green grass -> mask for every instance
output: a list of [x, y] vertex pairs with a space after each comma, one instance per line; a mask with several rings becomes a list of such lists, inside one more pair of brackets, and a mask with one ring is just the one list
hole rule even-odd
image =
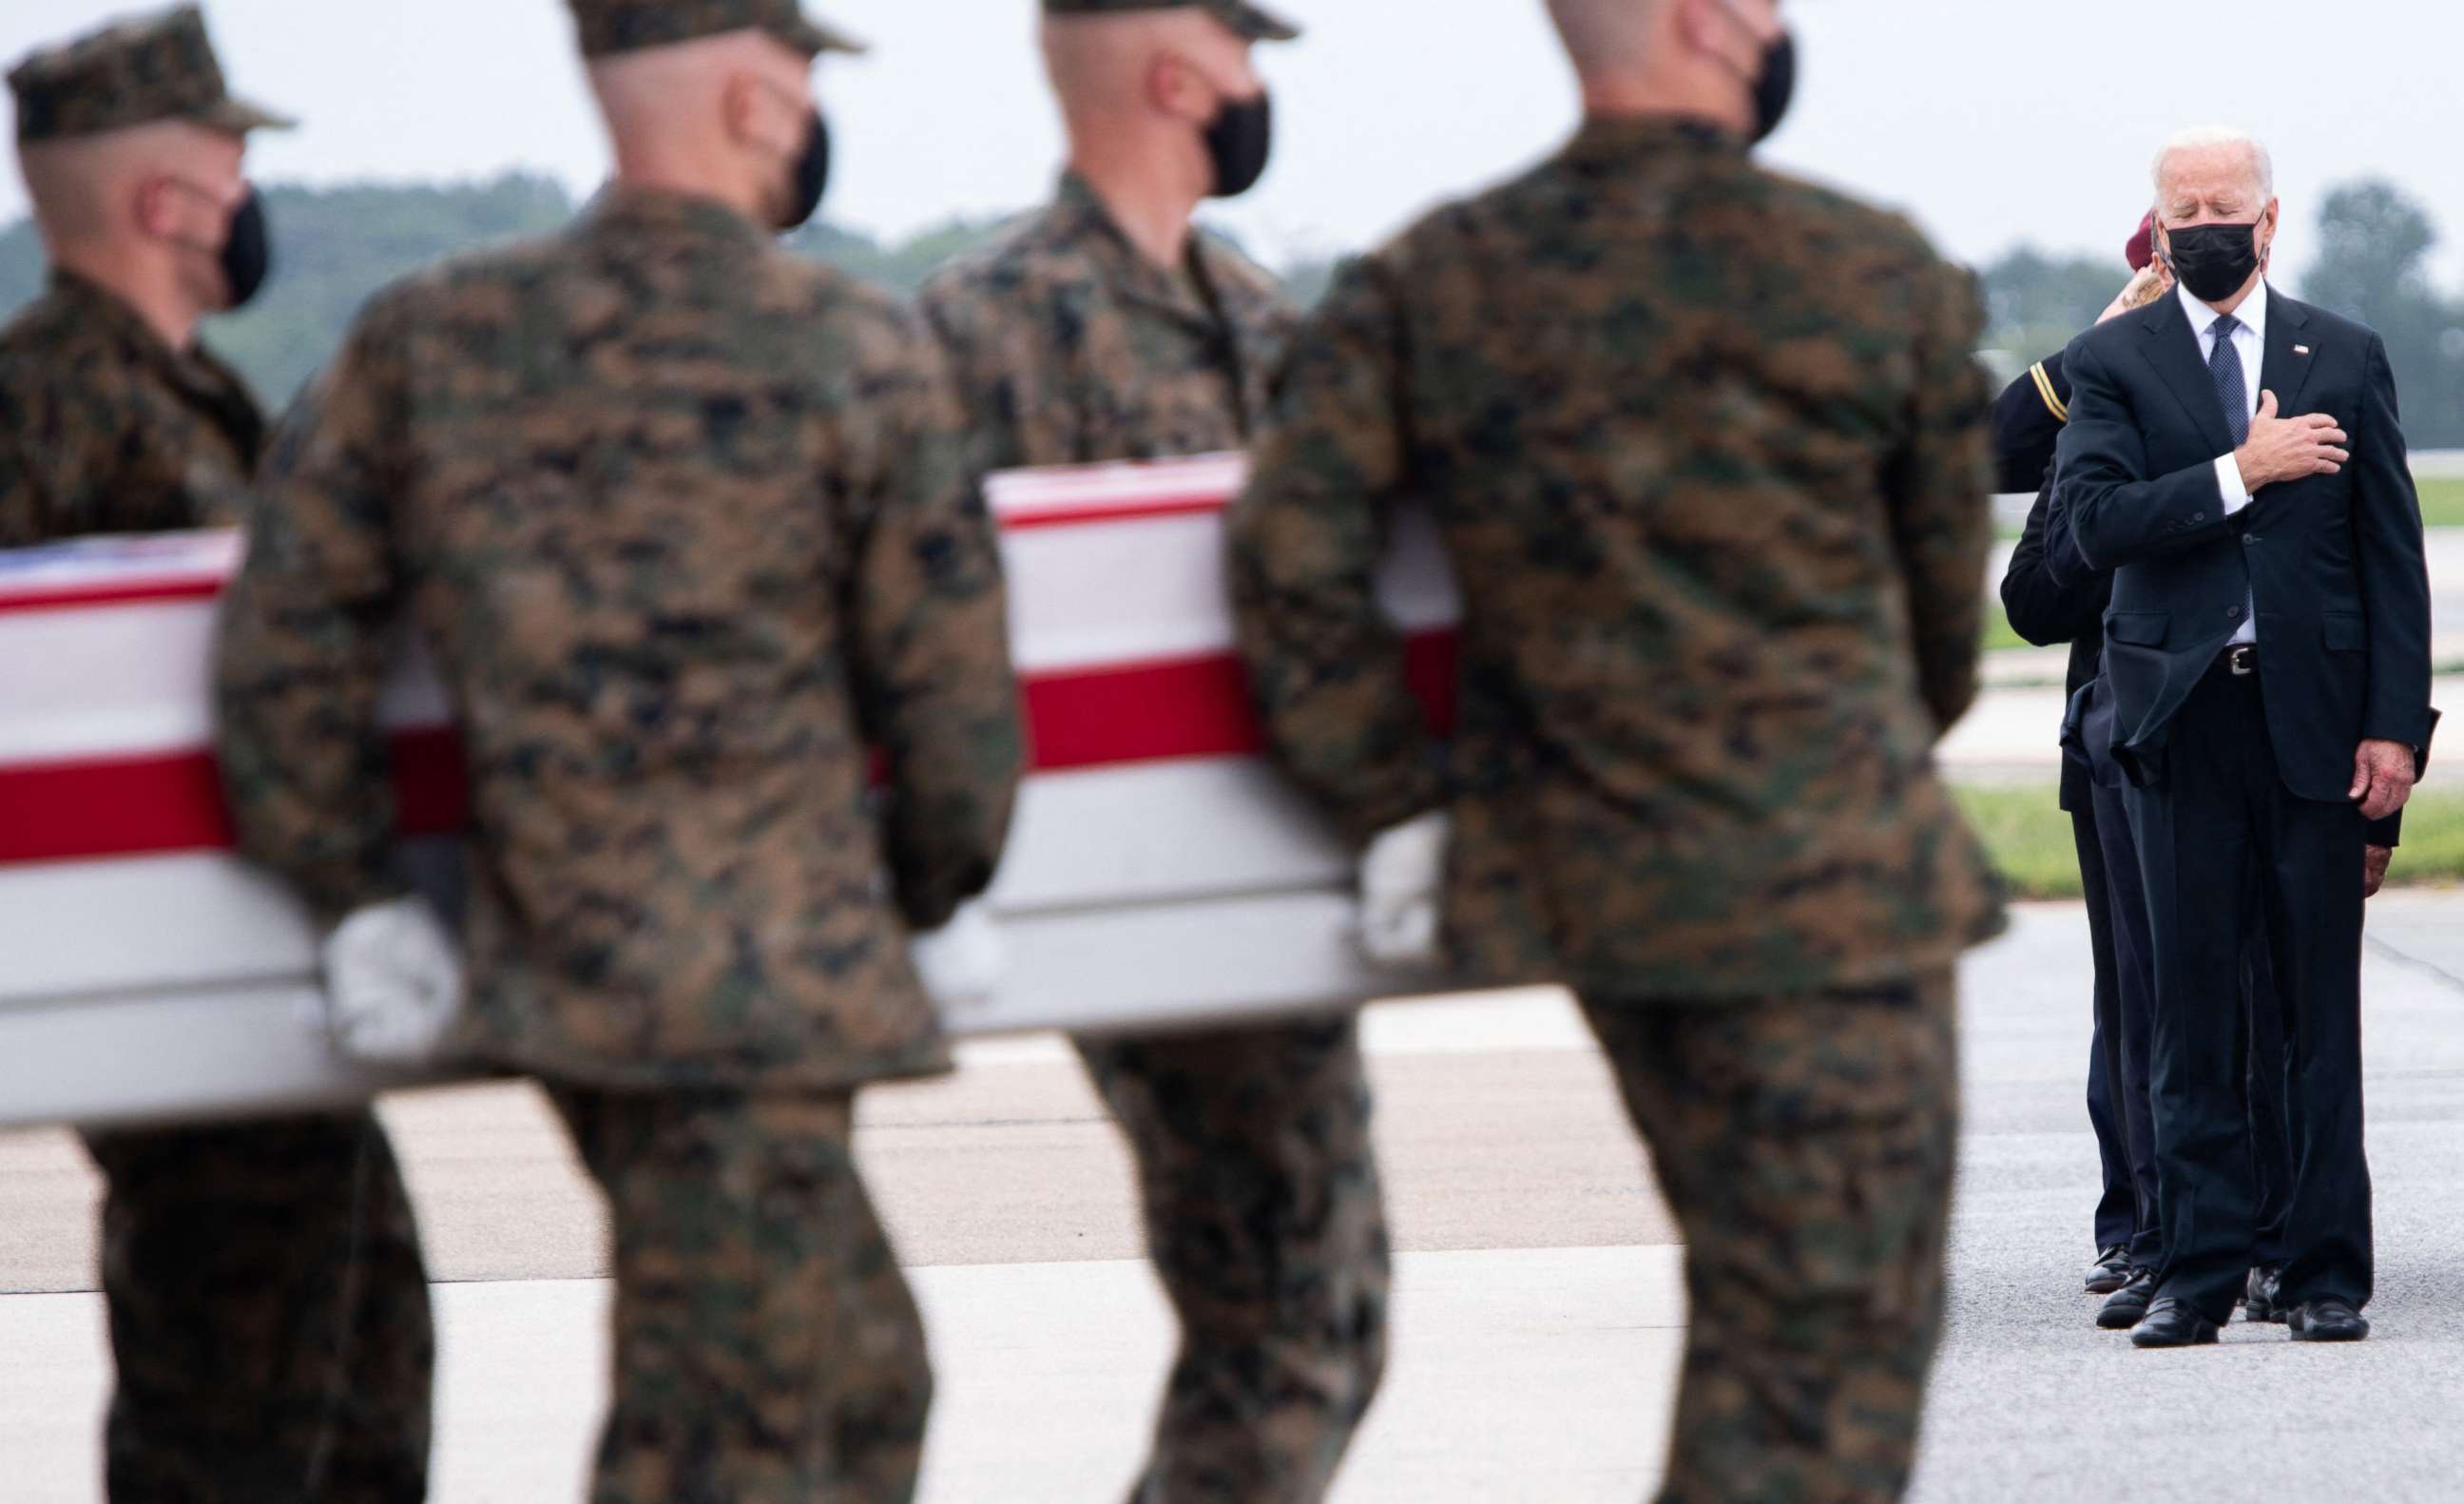
[[[2059, 809], [2052, 785], [1960, 787], [1955, 796], [2016, 897], [2035, 899], [2078, 899], [2081, 891], [2070, 816]], [[2407, 809], [2403, 846], [2397, 853], [2388, 877], [2388, 886], [2443, 886], [2464, 881], [2464, 790], [2433, 789], [2416, 793]]]
[[2079, 898], [2082, 892], [2070, 816], [2057, 807], [2056, 789], [2050, 785], [2020, 786], [1962, 787], [1955, 789], [1957, 800], [2014, 896], [2039, 899]]
[[1986, 601], [1983, 624], [1984, 645], [1987, 652], [2033, 646], [2018, 635], [2009, 622], [2006, 611], [1998, 599], [1990, 598]]
[[2397, 852], [2389, 875], [2390, 885], [2445, 885], [2464, 880], [2464, 791], [2436, 789], [2417, 792], [2408, 806], [2402, 848]]
[[2435, 478], [2416, 480], [2425, 527], [2464, 526], [2464, 478]]

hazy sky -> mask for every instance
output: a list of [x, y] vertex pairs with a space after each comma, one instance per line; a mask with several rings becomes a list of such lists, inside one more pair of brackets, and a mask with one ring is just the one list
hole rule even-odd
[[[2180, 125], [2228, 121], [2261, 132], [2277, 151], [2291, 269], [2304, 264], [2323, 187], [2363, 171], [2387, 174], [2431, 204], [2443, 232], [2437, 272], [2450, 288], [2464, 288], [2464, 8], [2442, 0], [2212, 0], [2170, 5], [2139, 0], [1800, 0], [1790, 7], [1803, 45], [1803, 92], [1771, 159], [1911, 210], [1952, 254], [1980, 261], [2021, 242], [2114, 254], [2147, 201], [2146, 163], [2156, 143]], [[1278, 101], [1279, 151], [1265, 185], [1221, 215], [1268, 256], [1368, 244], [1438, 197], [1495, 177], [1549, 149], [1574, 119], [1570, 84], [1537, 0], [1274, 0], [1310, 29], [1301, 44], [1262, 49]], [[304, 117], [303, 131], [263, 139], [253, 170], [277, 180], [469, 178], [527, 166], [586, 189], [603, 168], [560, 0], [208, 0], [209, 19], [236, 87]], [[869, 58], [824, 62], [821, 84], [840, 147], [829, 213], [873, 232], [907, 232], [956, 214], [1020, 207], [1046, 192], [1060, 145], [1030, 46], [1033, 0], [831, 0], [816, 8], [877, 43]], [[0, 61], [132, 9], [110, 0], [0, 0]], [[0, 218], [22, 210], [12, 174], [0, 187]]]

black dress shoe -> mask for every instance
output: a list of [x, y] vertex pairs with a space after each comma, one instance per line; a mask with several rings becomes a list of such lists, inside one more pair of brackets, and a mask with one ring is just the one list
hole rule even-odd
[[2147, 1314], [2156, 1288], [2155, 1272], [2145, 1267], [2132, 1270], [2126, 1282], [2107, 1297], [2097, 1314], [2096, 1324], [2104, 1330], [2124, 1330], [2136, 1326]]
[[2116, 1246], [2101, 1250], [2085, 1276], [2085, 1288], [2088, 1293], [2099, 1294], [2110, 1294], [2127, 1283], [2133, 1269], [2126, 1248]]
[[2155, 1299], [2143, 1318], [2132, 1331], [2131, 1340], [2135, 1346], [2148, 1349], [2184, 1347], [2219, 1341], [2219, 1328], [2178, 1297], [2166, 1296]]
[[2280, 1302], [2280, 1289], [2283, 1268], [2279, 1263], [2255, 1267], [2250, 1272], [2243, 1304], [2247, 1320], [2252, 1322], [2279, 1323], [2286, 1321], [2291, 1310]]
[[2290, 1309], [2286, 1316], [2292, 1339], [2298, 1341], [2357, 1341], [2366, 1338], [2370, 1329], [2367, 1319], [2351, 1304], [2340, 1298], [2330, 1297], [2302, 1303]]

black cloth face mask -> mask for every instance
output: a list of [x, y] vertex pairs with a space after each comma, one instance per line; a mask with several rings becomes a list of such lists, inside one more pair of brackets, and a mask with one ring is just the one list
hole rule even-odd
[[2213, 224], [2169, 229], [2167, 258], [2182, 285], [2201, 300], [2212, 303], [2232, 297], [2248, 282], [2260, 266], [2255, 221], [2247, 224]]
[[1272, 144], [1272, 113], [1270, 97], [1263, 91], [1253, 99], [1225, 101], [1204, 133], [1204, 143], [1213, 166], [1214, 184], [1209, 196], [1228, 199], [1245, 193], [1260, 181], [1268, 164]]
[[791, 166], [786, 198], [774, 227], [781, 232], [793, 231], [808, 223], [825, 198], [832, 165], [831, 138], [825, 120], [817, 108], [810, 113], [804, 142]]
[[[261, 198], [253, 185], [246, 185], [242, 198], [231, 210], [224, 238], [217, 247], [183, 239], [176, 242], [214, 255], [226, 283], [225, 311], [239, 309], [253, 299], [268, 278], [273, 262], [269, 225]], [[176, 188], [218, 204], [217, 196], [202, 187], [178, 177], [167, 180]]]
[[252, 185], [233, 213], [219, 256], [229, 294], [228, 309], [236, 309], [252, 301], [270, 276], [273, 261], [269, 223], [260, 195]]
[[1777, 131], [1790, 110], [1796, 85], [1796, 51], [1793, 33], [1784, 31], [1766, 45], [1759, 73], [1753, 86], [1753, 103], [1756, 122], [1752, 140], [1759, 144]]

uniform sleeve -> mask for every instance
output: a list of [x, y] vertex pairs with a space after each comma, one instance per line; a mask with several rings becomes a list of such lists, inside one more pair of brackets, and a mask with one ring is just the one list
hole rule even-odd
[[1972, 354], [1983, 320], [1970, 277], [1941, 268], [1928, 276], [1928, 304], [1920, 311], [1915, 390], [1906, 439], [1887, 485], [1893, 540], [1906, 589], [1920, 690], [1941, 731], [1948, 731], [1977, 695], [1985, 571], [1993, 533], [1990, 501], [1989, 386]]
[[1349, 265], [1297, 337], [1257, 447], [1249, 487], [1229, 517], [1228, 561], [1240, 650], [1272, 746], [1286, 769], [1358, 842], [1441, 805], [1445, 792], [1421, 707], [1407, 688], [1403, 640], [1375, 602], [1375, 573], [1386, 550], [1390, 520], [1407, 483], [1400, 321], [1387, 278], [1375, 261]]
[[2013, 630], [2024, 640], [2040, 647], [2071, 642], [2099, 629], [2110, 591], [2110, 577], [2062, 568], [2064, 555], [2076, 565], [2076, 549], [2066, 527], [2049, 517], [2055, 493], [2049, 478], [2036, 496], [2000, 586], [2001, 600]]
[[887, 763], [886, 846], [900, 908], [911, 928], [924, 931], [944, 924], [959, 903], [988, 888], [1001, 855], [1025, 759], [1025, 736], [1008, 644], [1006, 598], [993, 527], [961, 449], [962, 430], [942, 360], [919, 329], [894, 385], [894, 422], [848, 586], [847, 618], [853, 631], [852, 675], [866, 734]]
[[2057, 354], [2033, 365], [2005, 389], [1994, 403], [1991, 420], [1997, 492], [2013, 494], [2035, 491], [2043, 483], [2053, 459], [2057, 440], [2068, 415], [2066, 383], [2061, 376], [2061, 357]]
[[954, 277], [928, 282], [918, 305], [945, 362], [951, 391], [964, 433], [965, 461], [970, 477], [979, 484], [983, 476], [1023, 463], [1018, 430], [1019, 396], [1004, 355], [1001, 310], [996, 301]]
[[216, 665], [221, 770], [243, 853], [288, 878], [325, 923], [404, 891], [392, 872], [394, 807], [378, 711], [389, 632], [397, 613], [397, 578], [389, 540], [387, 492], [394, 473], [390, 442], [398, 415], [386, 354], [363, 325], [327, 373], [295, 405], [275, 438], [260, 481], [244, 566], [224, 602]]

